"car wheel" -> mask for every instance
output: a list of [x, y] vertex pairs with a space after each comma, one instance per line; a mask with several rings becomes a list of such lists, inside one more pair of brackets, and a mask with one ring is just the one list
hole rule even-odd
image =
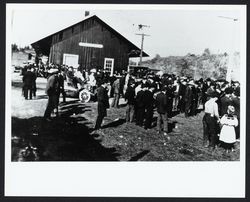
[[86, 103], [90, 101], [91, 96], [90, 92], [85, 89], [79, 92], [79, 98], [81, 102]]

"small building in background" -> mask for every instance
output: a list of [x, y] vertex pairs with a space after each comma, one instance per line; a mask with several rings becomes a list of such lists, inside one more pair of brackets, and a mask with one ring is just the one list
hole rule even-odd
[[[136, 57], [140, 57], [140, 49], [126, 38], [95, 15], [89, 16], [80, 22], [48, 36], [38, 41], [31, 44], [35, 50], [37, 55], [41, 56], [44, 55], [49, 57], [49, 63], [72, 66], [75, 68], [79, 67], [85, 70], [89, 70], [93, 68], [104, 69], [112, 75], [115, 71], [120, 72], [127, 69], [129, 62], [129, 58]], [[149, 55], [143, 52], [143, 57], [148, 57]]]
[[36, 54], [34, 50], [24, 50], [22, 51], [12, 51], [11, 59], [12, 63], [12, 66], [21, 67], [25, 65], [23, 64], [31, 63], [35, 63], [35, 60]]

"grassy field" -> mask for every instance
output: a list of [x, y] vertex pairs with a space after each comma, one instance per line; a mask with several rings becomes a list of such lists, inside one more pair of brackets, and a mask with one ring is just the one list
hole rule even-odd
[[[12, 81], [12, 98], [12, 161], [38, 160], [43, 161], [232, 161], [239, 160], [240, 155], [239, 142], [236, 143], [236, 152], [225, 153], [224, 148], [218, 147], [214, 152], [208, 148], [204, 148], [202, 144], [202, 123], [203, 111], [194, 117], [185, 118], [183, 114], [178, 114], [169, 120], [170, 133], [169, 134], [170, 140], [162, 134], [157, 134], [156, 127], [156, 117], [154, 117], [154, 128], [146, 130], [132, 123], [125, 123], [125, 106], [118, 109], [112, 108], [108, 110], [108, 116], [105, 118], [101, 132], [92, 134], [92, 129], [94, 125], [97, 114], [97, 103], [92, 103], [84, 104], [75, 99], [67, 99], [67, 102], [60, 105], [60, 115], [57, 119], [55, 116], [51, 122], [44, 121], [42, 117], [47, 103], [47, 98], [44, 94], [44, 89], [46, 80], [38, 80], [38, 94], [35, 100], [24, 100], [21, 96], [20, 78], [17, 78]], [[30, 150], [26, 148], [29, 144], [32, 148]]]

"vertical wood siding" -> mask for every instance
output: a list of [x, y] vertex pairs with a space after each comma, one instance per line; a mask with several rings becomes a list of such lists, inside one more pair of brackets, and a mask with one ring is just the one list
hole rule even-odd
[[[79, 65], [84, 69], [99, 68], [103, 68], [104, 64], [104, 58], [114, 58], [114, 71], [120, 72], [127, 69], [128, 61], [129, 60], [128, 55], [129, 48], [127, 43], [120, 39], [115, 35], [108, 30], [100, 23], [94, 19], [90, 19], [92, 20], [87, 20], [77, 25], [72, 28], [69, 28], [52, 36], [52, 45], [50, 49], [50, 62], [58, 64], [63, 64], [63, 54], [74, 54], [79, 55]], [[79, 46], [79, 42], [86, 42], [90, 43], [103, 44], [104, 47], [101, 49], [95, 48], [83, 47]]]

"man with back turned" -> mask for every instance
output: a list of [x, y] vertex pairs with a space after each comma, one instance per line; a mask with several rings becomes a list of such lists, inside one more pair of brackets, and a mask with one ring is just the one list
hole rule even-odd
[[102, 122], [105, 116], [106, 118], [107, 114], [107, 108], [109, 108], [109, 100], [107, 86], [108, 86], [108, 82], [105, 80], [104, 80], [100, 82], [101, 84], [99, 88], [97, 90], [97, 99], [98, 105], [97, 107], [98, 111], [98, 115], [96, 121], [95, 128], [93, 129], [98, 130], [102, 127], [101, 126]]

